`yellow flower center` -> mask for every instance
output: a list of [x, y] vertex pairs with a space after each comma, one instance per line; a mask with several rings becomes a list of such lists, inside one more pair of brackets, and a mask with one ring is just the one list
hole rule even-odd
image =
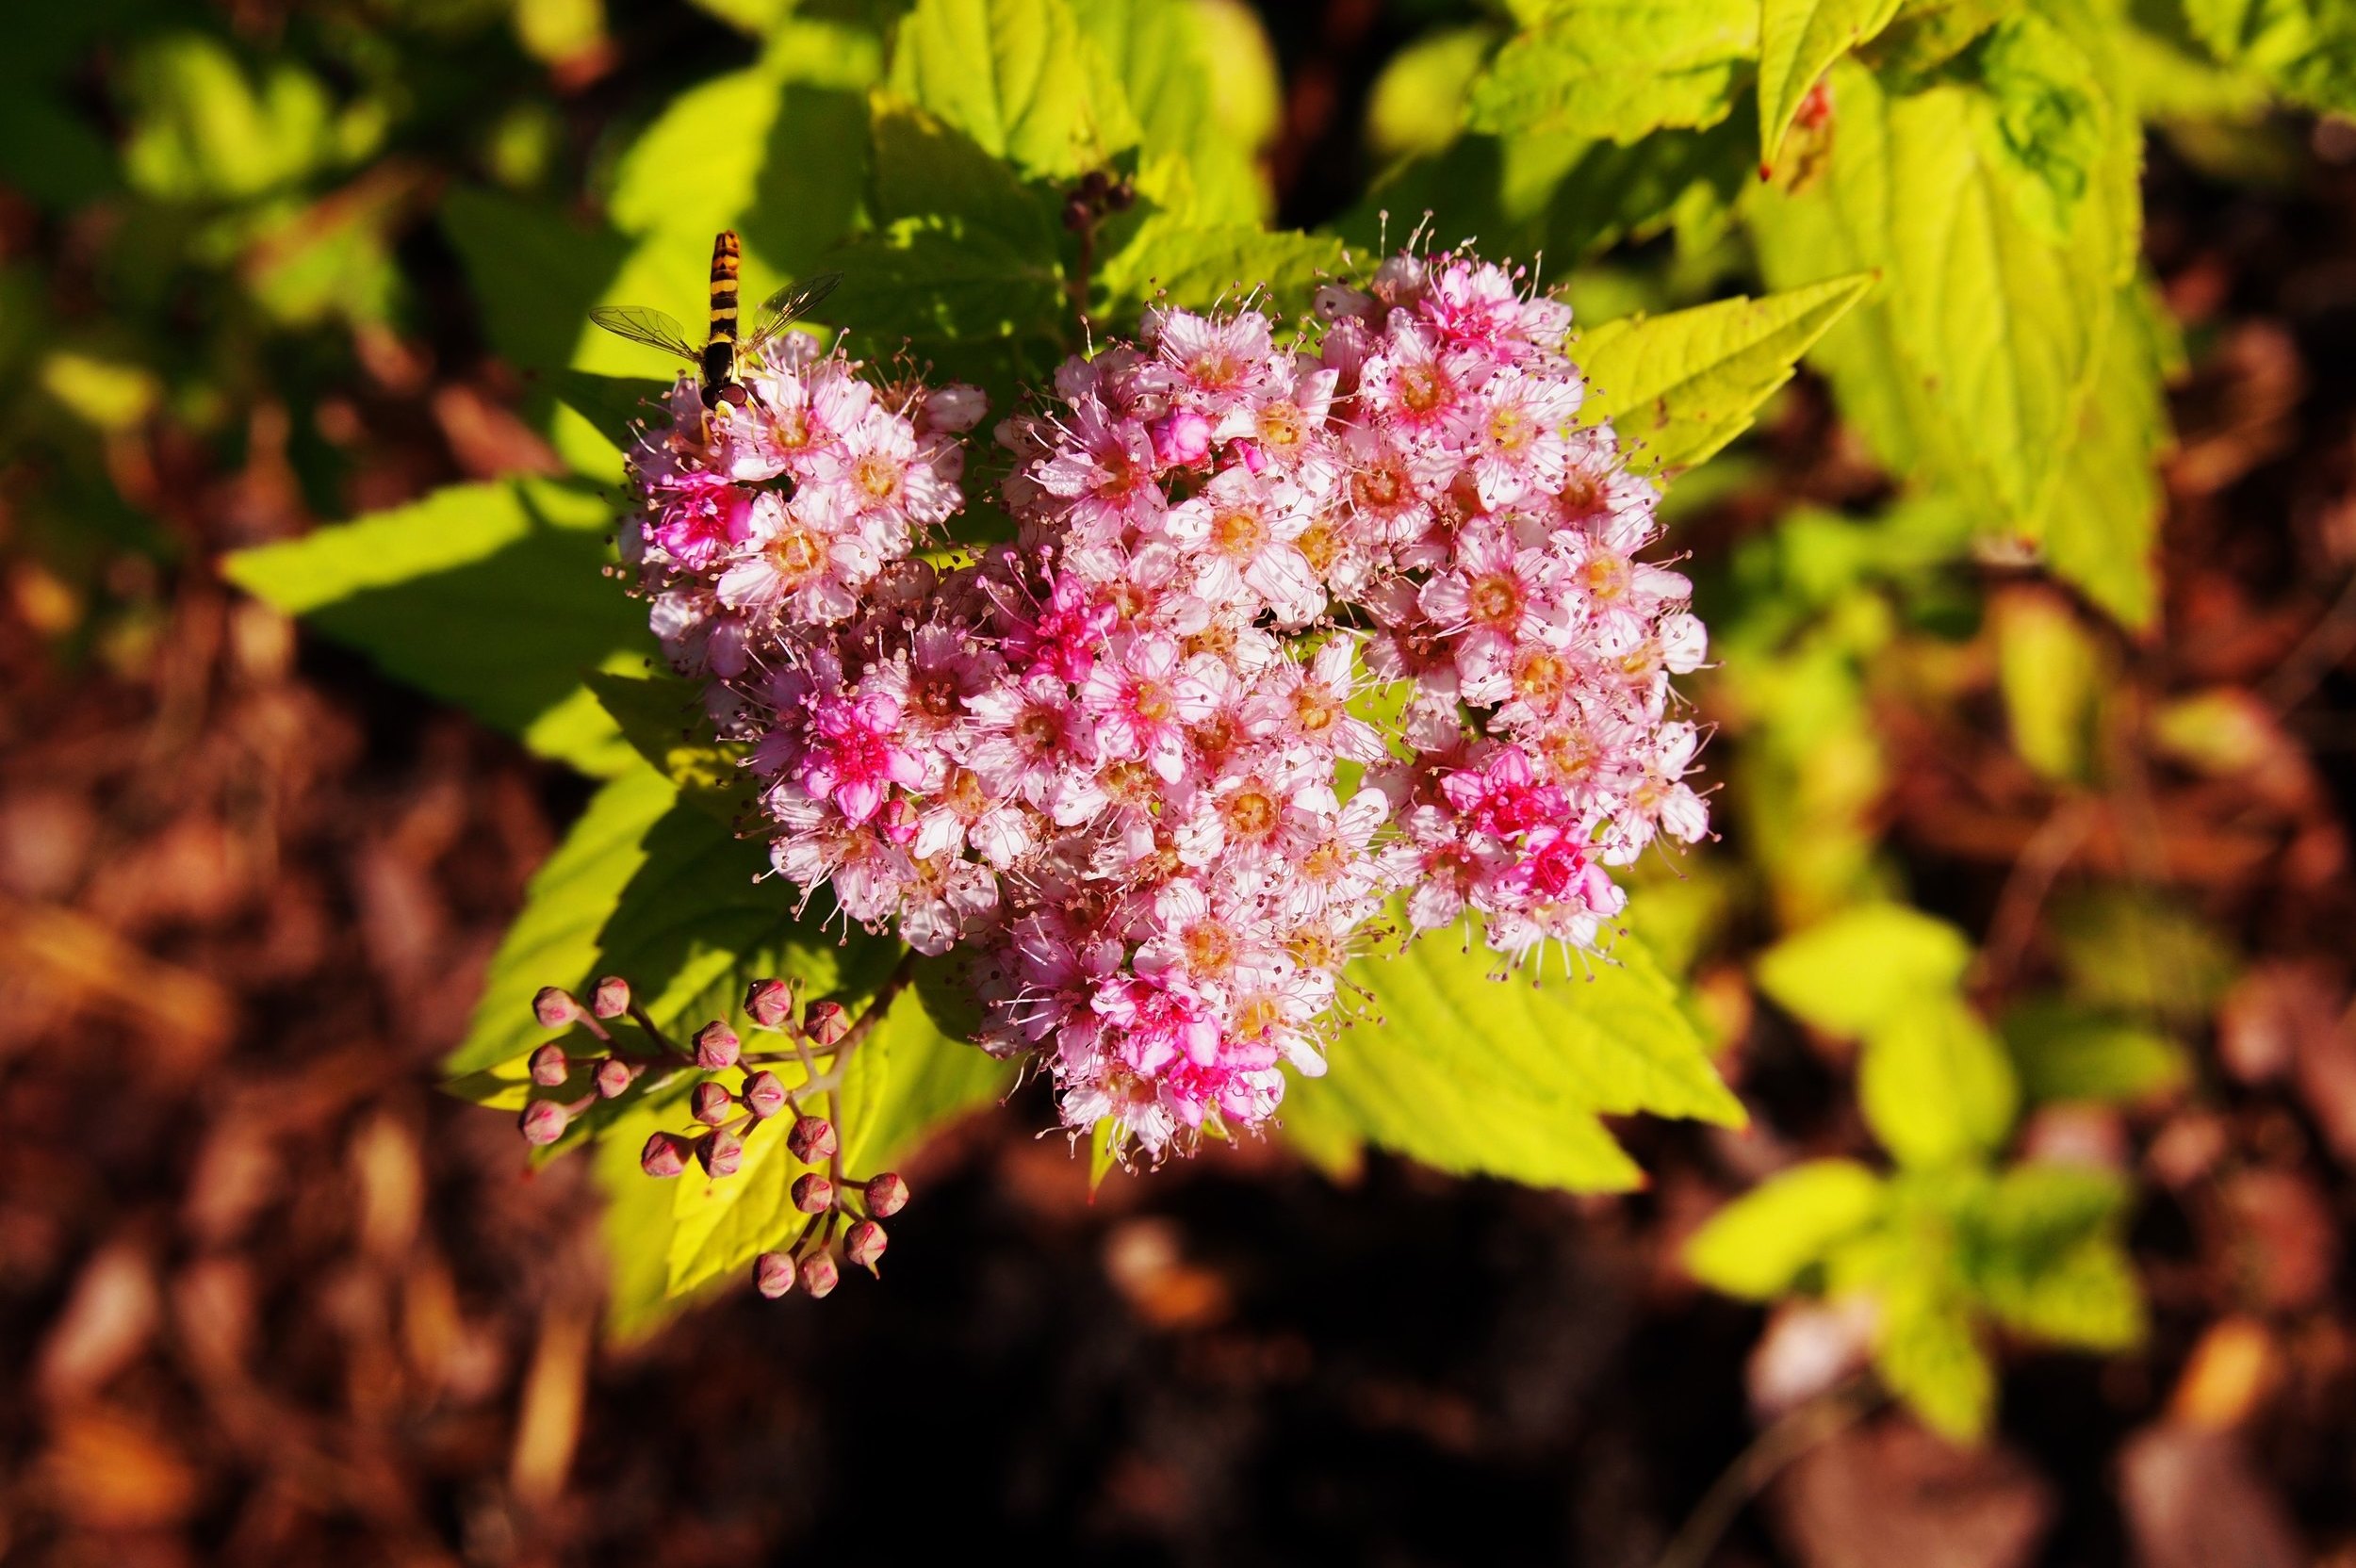
[[775, 571], [789, 584], [798, 585], [822, 571], [826, 563], [827, 553], [824, 539], [810, 531], [796, 527], [780, 533], [767, 544], [766, 553]]
[[852, 476], [854, 483], [859, 491], [875, 501], [885, 501], [896, 495], [900, 489], [902, 475], [899, 466], [887, 458], [872, 453], [860, 457], [853, 464]]
[[1262, 445], [1273, 450], [1285, 451], [1298, 446], [1305, 436], [1306, 417], [1302, 410], [1289, 400], [1277, 400], [1262, 409], [1258, 416], [1258, 433]]
[[1477, 580], [1472, 585], [1468, 596], [1471, 616], [1477, 621], [1491, 627], [1509, 626], [1518, 619], [1522, 597], [1519, 586], [1512, 577], [1504, 574], [1495, 574]]
[[1265, 838], [1274, 827], [1278, 814], [1277, 804], [1270, 795], [1256, 786], [1246, 786], [1229, 797], [1222, 811], [1229, 831], [1240, 839], [1250, 841]]
[[1403, 406], [1417, 414], [1430, 413], [1446, 402], [1447, 383], [1436, 367], [1425, 363], [1404, 367], [1398, 375], [1399, 398]]
[[1247, 558], [1256, 553], [1268, 536], [1267, 527], [1256, 512], [1239, 509], [1218, 514], [1214, 518], [1210, 531], [1210, 541], [1215, 549], [1231, 556]]

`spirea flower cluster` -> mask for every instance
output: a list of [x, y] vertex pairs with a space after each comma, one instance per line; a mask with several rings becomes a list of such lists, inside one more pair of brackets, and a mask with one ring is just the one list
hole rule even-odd
[[1627, 467], [1609, 425], [1578, 423], [1584, 384], [1564, 351], [1570, 310], [1467, 253], [1390, 258], [1364, 290], [1328, 286], [1295, 345], [1264, 312], [1149, 311], [1139, 338], [1063, 365], [1051, 396], [996, 428], [1013, 466], [1001, 489], [1018, 536], [968, 559], [913, 553], [960, 505], [958, 433], [980, 417], [972, 389], [871, 391], [847, 362], [800, 350], [750, 374], [751, 405], [718, 411], [708, 437], [690, 393], [635, 457], [644, 513], [633, 534], [658, 629], [679, 667], [711, 680], [715, 715], [750, 744], [778, 871], [925, 954], [968, 950], [993, 1052], [1036, 1054], [1074, 1129], [1112, 1119], [1122, 1142], [1157, 1157], [1211, 1123], [1250, 1128], [1277, 1110], [1284, 1066], [1321, 1073], [1349, 959], [1394, 908], [1412, 930], [1477, 923], [1504, 968], [1554, 947], [1594, 951], [1625, 898], [1608, 874], [1661, 835], [1691, 841], [1706, 832], [1706, 806], [1685, 780], [1700, 737], [1676, 711], [1669, 677], [1697, 667], [1706, 645], [1683, 577], [1641, 559], [1657, 536], [1655, 487]]

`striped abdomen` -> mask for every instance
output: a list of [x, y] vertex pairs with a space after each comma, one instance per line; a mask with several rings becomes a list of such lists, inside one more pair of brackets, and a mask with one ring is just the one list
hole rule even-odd
[[722, 231], [715, 238], [711, 265], [709, 337], [703, 357], [704, 400], [708, 407], [723, 389], [735, 383], [735, 347], [738, 336], [740, 250], [738, 237], [733, 231]]

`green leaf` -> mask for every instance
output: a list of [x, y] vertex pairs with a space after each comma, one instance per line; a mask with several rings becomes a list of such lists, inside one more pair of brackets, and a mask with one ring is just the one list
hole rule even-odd
[[[846, 232], [855, 216], [864, 173], [865, 92], [881, 73], [880, 41], [871, 31], [825, 21], [795, 19], [780, 29], [754, 65], [702, 81], [673, 99], [633, 141], [616, 164], [608, 209], [615, 225], [647, 243], [641, 248], [661, 270], [678, 270], [677, 285], [692, 302], [700, 302], [702, 269], [677, 266], [679, 248], [707, 247], [716, 229], [737, 227], [746, 244], [746, 297], [760, 299], [780, 271], [801, 272]], [[619, 302], [665, 303], [661, 295]]]
[[386, 671], [519, 736], [536, 751], [602, 776], [632, 764], [630, 750], [581, 685], [590, 669], [635, 669], [656, 651], [640, 607], [600, 574], [612, 556], [605, 538], [613, 524], [612, 503], [586, 487], [544, 480], [521, 479], [443, 489], [417, 503], [227, 557], [225, 575], [250, 593], [367, 654]]
[[1369, 992], [1376, 1016], [1347, 1028], [1333, 1048], [1331, 1071], [1319, 1078], [1295, 1082], [1285, 1112], [1317, 1119], [1322, 1147], [1334, 1149], [1337, 1130], [1450, 1172], [1491, 1174], [1533, 1184], [1595, 1191], [1639, 1185], [1641, 1174], [1595, 1118], [1645, 1112], [1740, 1126], [1745, 1114], [1712, 1069], [1698, 1032], [1678, 1003], [1677, 990], [1633, 939], [1622, 939], [1611, 963], [1597, 963], [1591, 975], [1535, 983], [1524, 977], [1494, 978], [1496, 955], [1467, 949], [1448, 933], [1431, 933], [1396, 956], [1368, 956], [1351, 965], [1350, 978]]
[[1743, 204], [1767, 280], [1780, 287], [1867, 269], [1883, 271], [1885, 288], [1817, 350], [1843, 407], [1890, 468], [1955, 489], [1988, 527], [2033, 539], [2049, 514], [2115, 315], [2116, 292], [2132, 266], [2136, 224], [2132, 185], [2139, 140], [2132, 117], [2113, 106], [2090, 60], [2058, 28], [2016, 19], [2021, 43], [1998, 53], [2011, 67], [1997, 85], [1948, 76], [1920, 93], [1893, 97], [1853, 62], [1837, 65], [1830, 76], [1837, 127], [1822, 168], [1795, 189], [1761, 186]]
[[1140, 131], [1121, 87], [1095, 42], [1084, 32], [1066, 0], [922, 0], [900, 24], [889, 79], [895, 90], [972, 137], [985, 151], [1030, 172], [1061, 180], [1106, 165], [1114, 154], [1137, 145]]
[[2194, 33], [2221, 59], [2257, 74], [2283, 93], [2314, 108], [2348, 112], [2356, 108], [2356, 9], [2342, 0], [2184, 0], [2184, 10]]
[[954, 215], [899, 220], [874, 237], [842, 253], [846, 282], [829, 303], [836, 318], [844, 326], [882, 335], [966, 341], [1055, 336], [1063, 302], [1061, 271], [1051, 259], [1010, 244], [1004, 236]]
[[[781, 1129], [768, 1129], [747, 1140], [744, 1165], [725, 1183], [707, 1183], [694, 1168], [676, 1180], [649, 1180], [638, 1168], [638, 1152], [651, 1132], [682, 1126], [676, 1102], [666, 1106], [636, 1107], [611, 1126], [593, 1150], [596, 1175], [607, 1197], [603, 1226], [611, 1266], [608, 1313], [609, 1330], [621, 1339], [637, 1339], [670, 1319], [685, 1305], [743, 1277], [757, 1253], [794, 1237], [803, 1217], [790, 1210], [790, 1183], [802, 1169], [782, 1148]], [[845, 1112], [846, 1168], [861, 1176], [901, 1165], [939, 1127], [1003, 1094], [1011, 1073], [977, 1050], [947, 1039], [927, 1021], [922, 986], [896, 997], [876, 1038], [862, 1047], [849, 1091], [862, 1096], [858, 1112]], [[879, 1040], [886, 1049], [868, 1057]], [[865, 1118], [865, 1133], [852, 1115]]]
[[680, 800], [732, 827], [745, 819], [758, 793], [756, 780], [742, 767], [742, 747], [718, 743], [704, 710], [700, 689], [695, 683], [668, 674], [643, 678], [598, 672], [586, 678], [591, 692], [634, 750], [679, 792]]
[[664, 404], [673, 384], [650, 379], [599, 375], [558, 368], [542, 373], [540, 379], [564, 404], [584, 419], [620, 453], [627, 453], [635, 443], [639, 430], [650, 421], [661, 424], [667, 416]]
[[1922, 996], [1878, 1024], [1869, 1037], [1857, 1070], [1858, 1104], [1876, 1137], [1901, 1164], [1922, 1168], [1944, 1166], [1984, 1155], [2000, 1146], [2013, 1123], [2020, 1093], [2009, 1061], [1998, 1040], [1959, 998], [1933, 994]]
[[123, 155], [123, 171], [134, 188], [169, 201], [248, 199], [293, 183], [337, 159], [333, 106], [321, 82], [289, 58], [250, 73], [225, 41], [193, 30], [153, 32], [124, 41], [132, 46], [118, 76], [120, 95], [129, 124]]
[[2094, 1101], [2108, 1102], [2135, 1102], [2172, 1091], [2189, 1081], [2190, 1064], [2184, 1048], [2168, 1036], [2148, 1026], [2055, 997], [2032, 998], [2013, 1007], [2000, 1021], [2000, 1030], [2026, 1096], [2036, 1102]]
[[1995, 1316], [2011, 1327], [2048, 1340], [2100, 1349], [2124, 1348], [2141, 1339], [2145, 1327], [2140, 1287], [2118, 1238], [2131, 1194], [2126, 1181], [2113, 1172], [2069, 1165], [2030, 1163], [2004, 1171], [1965, 1216], [1964, 1268], [1972, 1288]]
[[550, 1035], [534, 1018], [531, 999], [546, 984], [572, 985], [597, 977], [598, 934], [609, 915], [646, 862], [646, 840], [677, 805], [676, 792], [664, 778], [634, 763], [598, 790], [554, 853], [532, 877], [522, 908], [508, 928], [492, 961], [465, 1040], [442, 1064], [453, 1094], [499, 1108], [519, 1108], [529, 1097], [530, 1084], [522, 1060]]
[[[556, 207], [489, 191], [461, 188], [450, 192], [440, 208], [441, 221], [461, 258], [493, 347], [511, 363], [528, 369], [547, 370], [568, 364], [588, 327], [586, 312], [605, 296], [630, 253], [630, 241], [605, 225], [585, 226]], [[629, 367], [644, 371], [648, 363], [642, 350]], [[622, 302], [663, 304], [654, 300]]]
[[[758, 65], [707, 78], [674, 98], [634, 140], [617, 162], [606, 210], [614, 225], [631, 236], [664, 235], [709, 243], [714, 231], [729, 226], [751, 204], [766, 151], [766, 135], [777, 115], [784, 86], [774, 74]], [[697, 281], [691, 267], [687, 281]]]
[[1834, 1245], [1871, 1225], [1883, 1212], [1885, 1198], [1881, 1178], [1852, 1160], [1826, 1159], [1808, 1162], [1780, 1172], [1721, 1209], [1685, 1244], [1684, 1265], [1695, 1278], [1722, 1292], [1757, 1300], [1769, 1299], [1790, 1291], [1805, 1270], [1821, 1260]]
[[1835, 60], [1881, 32], [1898, 8], [1899, 0], [1763, 0], [1759, 31], [1759, 94], [1761, 164], [1773, 163], [1802, 100]]
[[1438, 154], [1455, 140], [1462, 130], [1466, 98], [1498, 37], [1496, 27], [1482, 23], [1432, 31], [1410, 41], [1387, 61], [1369, 91], [1366, 114], [1366, 142], [1379, 161]]
[[512, 1091], [478, 1073], [513, 1082], [520, 1078], [519, 1059], [547, 1036], [532, 1018], [529, 999], [539, 987], [554, 983], [582, 991], [605, 973], [627, 978], [640, 1005], [665, 1030], [731, 1016], [752, 978], [785, 975], [814, 995], [862, 996], [872, 991], [900, 956], [899, 944], [855, 931], [846, 937], [822, 926], [819, 910], [803, 915], [797, 891], [770, 874], [764, 845], [737, 838], [726, 825], [680, 802], [669, 782], [636, 761], [605, 788], [528, 889], [525, 906], [498, 953], [467, 1037], [443, 1066], [459, 1092], [508, 1104]]
[[1976, 1441], [1986, 1430], [1995, 1398], [1995, 1373], [1976, 1337], [1969, 1306], [1962, 1297], [1934, 1281], [1900, 1281], [1881, 1297], [1881, 1321], [1873, 1363], [1885, 1384], [1936, 1431], [1963, 1444]]
[[1197, 222], [1258, 224], [1267, 204], [1267, 190], [1253, 161], [1254, 146], [1220, 118], [1216, 81], [1220, 66], [1203, 6], [1191, 0], [1071, 0], [1077, 19], [1120, 84], [1139, 125], [1143, 158], [1178, 157], [1186, 162], [1192, 197], [1185, 215]]
[[952, 217], [967, 229], [990, 235], [1006, 249], [1035, 257], [1041, 267], [1055, 267], [1058, 252], [1058, 196], [1053, 185], [1027, 184], [1000, 157], [985, 150], [966, 133], [913, 103], [878, 88], [868, 96], [875, 208], [883, 220]]
[[1728, 114], [1759, 46], [1759, 8], [1755, 0], [1564, 0], [1530, 27], [1509, 40], [1469, 95], [1468, 123], [1477, 130], [1500, 136], [1557, 131], [1631, 143], [1656, 128], [1710, 126]]
[[1858, 905], [1782, 939], [1759, 956], [1756, 972], [1760, 990], [1787, 1011], [1825, 1033], [1854, 1037], [1869, 1035], [1892, 1021], [1923, 997], [1951, 994], [1971, 962], [1972, 945], [1958, 929], [1906, 905], [1883, 903]]
[[969, 1110], [1005, 1099], [1016, 1084], [1016, 1065], [996, 1059], [967, 1041], [981, 1021], [959, 956], [915, 959], [916, 981], [895, 1000], [883, 1026], [860, 1050], [846, 1079], [841, 1104], [845, 1132], [842, 1154], [846, 1169], [863, 1177], [897, 1167], [939, 1125]]
[[1639, 444], [1645, 460], [1664, 469], [1690, 467], [1714, 454], [1749, 426], [1754, 411], [1791, 378], [1796, 360], [1872, 287], [1872, 277], [1857, 274], [1757, 300], [1739, 297], [1658, 318], [1636, 318], [1598, 327], [1585, 335], [1579, 348], [1590, 390], [1584, 416], [1612, 419], [1625, 440]]
[[1224, 299], [1232, 304], [1260, 288], [1269, 309], [1281, 312], [1303, 311], [1319, 282], [1336, 275], [1343, 269], [1343, 245], [1334, 237], [1288, 232], [1268, 233], [1239, 224], [1206, 228], [1166, 214], [1155, 214], [1139, 225], [1135, 240], [1105, 261], [1099, 278], [1114, 312], [1131, 319], [1144, 303], [1159, 299], [1188, 308], [1206, 308]]
[[2063, 30], [2033, 11], [1994, 28], [1975, 55], [1976, 73], [1993, 111], [1975, 120], [1992, 167], [2006, 173], [2015, 205], [2033, 225], [2056, 241], [2070, 241], [2076, 213], [2102, 172], [2107, 143], [2115, 134], [2134, 139], [2137, 133], [2123, 105], [2116, 115], [2098, 73]]
[[2053, 781], [2085, 782], [2091, 776], [2101, 690], [2107, 683], [2102, 650], [2067, 605], [2054, 596], [2031, 590], [2004, 595], [1993, 607], [2000, 684], [2016, 753], [2039, 776]]
[[2194, 122], [2252, 122], [2264, 115], [2270, 96], [2265, 85], [2250, 74], [2221, 64], [2194, 37], [2181, 6], [2170, 0], [2131, 4], [2118, 20], [2116, 37], [2119, 73], [2140, 118], [2177, 130]]
[[2051, 572], [2132, 630], [2148, 629], [2159, 610], [2159, 583], [2154, 553], [2165, 502], [2154, 464], [2171, 439], [2163, 387], [2165, 308], [2140, 286], [2121, 296], [2118, 325], [2105, 336], [2095, 380], [2064, 461], [2044, 530], [2044, 557]]
[[2020, 0], [1903, 0], [1885, 28], [1863, 53], [1887, 79], [1907, 85], [1948, 62], [2017, 8]]
[[2202, 1021], [2236, 978], [2239, 959], [2233, 945], [2177, 898], [2151, 891], [2117, 887], [2092, 890], [2058, 903], [2049, 922], [2070, 995], [2081, 1002], [2118, 1012], [2156, 1018], [2187, 1026]]

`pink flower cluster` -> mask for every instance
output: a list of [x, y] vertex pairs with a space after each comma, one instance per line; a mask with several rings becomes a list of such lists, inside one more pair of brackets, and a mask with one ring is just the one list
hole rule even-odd
[[1415, 929], [1452, 926], [1478, 910], [1486, 943], [1513, 963], [1550, 945], [1593, 951], [1625, 898], [1607, 872], [1659, 837], [1702, 837], [1707, 808], [1685, 779], [1700, 735], [1673, 713], [1669, 676], [1696, 668], [1706, 645], [1682, 577], [1639, 559], [1657, 535], [1655, 488], [1627, 469], [1609, 426], [1577, 424], [1584, 384], [1563, 352], [1569, 308], [1459, 253], [1389, 259], [1364, 291], [1329, 286], [1295, 346], [1264, 313], [1150, 311], [1139, 339], [1062, 366], [1051, 400], [997, 428], [1014, 462], [1002, 492], [1019, 536], [958, 565], [914, 557], [911, 543], [958, 505], [953, 432], [979, 416], [970, 388], [876, 399], [839, 361], [805, 359], [757, 377], [747, 430], [641, 450], [645, 553], [658, 625], [681, 667], [714, 678], [719, 716], [752, 740], [780, 872], [924, 952], [972, 951], [991, 1050], [1038, 1054], [1072, 1127], [1103, 1122], [1152, 1156], [1190, 1143], [1206, 1122], [1249, 1128], [1276, 1110], [1284, 1071], [1322, 1072], [1346, 964], [1390, 906]]

